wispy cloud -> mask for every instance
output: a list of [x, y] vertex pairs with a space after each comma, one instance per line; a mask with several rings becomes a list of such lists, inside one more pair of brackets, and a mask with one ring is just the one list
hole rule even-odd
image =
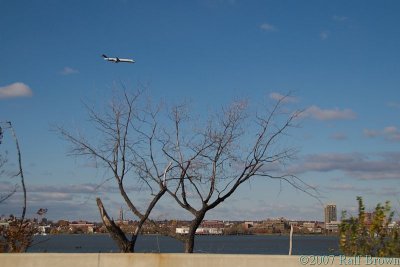
[[311, 118], [323, 121], [332, 120], [347, 120], [354, 119], [356, 118], [356, 114], [350, 109], [342, 109], [342, 110], [337, 108], [333, 109], [323, 109], [317, 106], [313, 105], [305, 110], [302, 114], [302, 116]]
[[225, 218], [228, 220], [264, 220], [268, 218], [274, 218], [285, 217], [291, 219], [300, 219], [315, 218], [315, 213], [316, 207], [308, 205], [299, 205], [296, 203], [273, 202], [273, 203], [263, 200], [259, 200], [254, 204], [254, 200], [246, 206], [248, 207], [240, 205], [246, 200], [234, 201], [231, 198], [231, 205], [221, 206], [214, 210], [210, 211], [209, 217], [217, 219], [220, 218]]
[[348, 17], [336, 15], [335, 15], [331, 18], [335, 21], [342, 22], [348, 20]]
[[350, 184], [345, 184], [341, 183], [339, 184], [335, 184], [326, 186], [325, 188], [329, 190], [335, 191], [339, 191], [341, 192], [345, 191], [358, 192], [370, 192], [373, 190], [370, 188], [365, 188], [367, 187], [361, 188], [359, 188], [354, 185]]
[[400, 189], [397, 187], [392, 187], [388, 186], [378, 187], [365, 186], [355, 185], [347, 183], [341, 183], [339, 184], [332, 184], [324, 187], [324, 189], [331, 191], [339, 191], [339, 193], [341, 193], [345, 191], [352, 192], [353, 192], [353, 195], [360, 195], [365, 194], [369, 196], [373, 195], [378, 196], [384, 196], [386, 200], [388, 196], [395, 197], [399, 195], [400, 193]]
[[[60, 193], [83, 194], [89, 194], [105, 192], [110, 193], [119, 193], [119, 190], [117, 186], [107, 184], [103, 184], [83, 183], [85, 184], [63, 185], [58, 186], [40, 185], [35, 185], [30, 187], [29, 190], [30, 192], [45, 193], [51, 192], [54, 193]], [[133, 192], [146, 191], [147, 187], [143, 188], [132, 186], [125, 186], [125, 190], [128, 192]]]
[[[59, 185], [36, 184], [28, 186], [28, 197], [29, 206], [31, 211], [42, 207], [49, 208], [49, 217], [62, 218], [69, 217], [75, 220], [77, 215], [83, 216], [84, 219], [98, 218], [97, 209], [93, 198], [101, 196], [104, 201], [112, 199], [119, 194], [118, 186], [106, 184], [83, 183], [81, 184]], [[14, 212], [19, 209], [22, 196], [21, 190], [19, 190], [1, 207], [3, 208], [2, 213], [6, 212], [5, 214]], [[150, 193], [147, 187], [142, 188], [131, 185], [127, 185], [125, 190], [129, 193], [134, 191], [135, 197], [144, 195], [145, 196], [149, 195]], [[0, 196], [10, 192], [15, 188], [15, 185], [7, 181], [0, 181]], [[80, 207], [77, 209], [70, 209], [71, 206], [75, 206]], [[88, 215], [88, 213], [93, 213], [92, 215]], [[82, 208], [86, 205], [86, 209]]]
[[73, 68], [67, 66], [63, 68], [64, 69], [60, 71], [60, 74], [64, 75], [68, 75], [75, 74], [79, 73], [79, 71]]
[[391, 141], [400, 141], [400, 132], [398, 128], [394, 126], [388, 126], [383, 129], [383, 132], [385, 136], [385, 138]]
[[397, 127], [393, 126], [387, 126], [381, 130], [365, 129], [363, 131], [364, 136], [369, 137], [367, 138], [383, 137], [388, 141], [400, 141], [400, 131]]
[[329, 36], [329, 32], [327, 31], [324, 31], [320, 32], [320, 39], [322, 40], [326, 40]]
[[373, 154], [351, 153], [335, 153], [315, 154], [306, 156], [303, 158], [295, 165], [290, 168], [293, 173], [321, 172], [343, 171], [349, 177], [361, 180], [380, 180], [385, 179], [396, 180], [400, 180], [400, 166], [398, 163], [400, 159], [400, 153], [391, 153], [387, 152], [385, 153]]
[[31, 88], [27, 85], [21, 82], [17, 82], [3, 87], [0, 87], [0, 99], [12, 98], [21, 97], [31, 97], [33, 94]]
[[369, 138], [373, 138], [378, 136], [381, 134], [378, 131], [369, 129], [364, 129], [363, 132], [364, 136], [368, 137]]
[[397, 198], [398, 199], [397, 197], [400, 193], [400, 191], [398, 187], [383, 187], [381, 191], [379, 192], [370, 192], [373, 193], [377, 193], [378, 195], [382, 195], [386, 197], [389, 196], [393, 196]]
[[343, 133], [338, 132], [336, 133], [335, 133], [331, 135], [331, 139], [338, 140], [340, 141], [345, 140], [347, 139], [347, 135]]
[[264, 23], [260, 25], [260, 29], [264, 31], [271, 32], [277, 31], [277, 28], [273, 25], [268, 23]]
[[398, 102], [390, 102], [386, 105], [391, 108], [400, 109], [400, 103]]
[[[52, 193], [55, 197], [58, 193], [60, 196], [64, 196], [67, 194], [79, 194], [86, 195], [84, 194], [105, 193], [119, 193], [118, 187], [113, 185], [105, 184], [84, 183], [82, 184], [60, 185], [56, 186], [52, 185], [31, 185], [28, 190], [29, 193], [36, 193], [40, 195], [52, 195]], [[143, 187], [128, 185], [124, 187], [127, 192], [148, 192], [148, 187]], [[9, 192], [16, 186], [9, 182], [0, 182], [0, 193]]]
[[47, 192], [46, 194], [36, 193], [34, 193], [30, 194], [30, 198], [29, 200], [33, 202], [41, 202], [43, 203], [51, 201], [71, 201], [74, 199], [73, 195], [69, 194], [70, 193], [52, 192]]
[[269, 95], [269, 97], [272, 99], [278, 101], [282, 100], [283, 103], [293, 103], [298, 102], [298, 98], [288, 95], [283, 95], [279, 93], [275, 92], [274, 92]]

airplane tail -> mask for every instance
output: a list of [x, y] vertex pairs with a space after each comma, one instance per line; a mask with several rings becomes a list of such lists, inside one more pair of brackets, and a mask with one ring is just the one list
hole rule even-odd
[[106, 58], [108, 57], [104, 54], [102, 54], [102, 57]]

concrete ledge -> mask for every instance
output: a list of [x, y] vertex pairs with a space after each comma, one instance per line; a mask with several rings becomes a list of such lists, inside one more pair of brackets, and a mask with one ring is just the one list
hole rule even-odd
[[70, 253], [26, 253], [24, 254], [0, 254], [0, 266], [3, 267], [100, 267], [145, 267], [149, 266], [160, 267], [198, 267], [202, 266], [211, 267], [280, 267], [319, 266], [331, 266], [335, 267], [344, 266], [400, 266], [400, 258], [380, 258], [332, 256], [303, 256], [261, 255], [201, 254], [153, 254], [147, 253], [123, 254], [115, 253], [111, 254], [103, 253], [98, 254]]

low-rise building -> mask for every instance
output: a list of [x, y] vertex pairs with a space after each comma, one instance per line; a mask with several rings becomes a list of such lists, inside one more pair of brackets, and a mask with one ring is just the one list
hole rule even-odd
[[254, 222], [252, 221], [245, 221], [243, 225], [244, 225], [244, 229], [248, 229], [254, 227]]
[[93, 233], [95, 225], [92, 223], [91, 223], [84, 221], [79, 221], [77, 222], [73, 222], [69, 224], [69, 230], [72, 232], [76, 231], [80, 231], [84, 233]]
[[3, 227], [8, 228], [9, 226], [9, 222], [5, 221], [0, 221], [0, 227]]
[[329, 232], [338, 232], [339, 230], [339, 225], [342, 223], [339, 221], [330, 221], [332, 222], [325, 223], [325, 230]]
[[314, 222], [304, 222], [303, 225], [303, 229], [306, 229], [308, 232], [313, 233], [315, 232], [316, 228], [316, 223]]
[[223, 228], [219, 228], [203, 227], [198, 227], [200, 228], [196, 229], [196, 234], [203, 235], [219, 235], [223, 234]]
[[179, 234], [188, 234], [189, 232], [189, 227], [177, 227], [176, 229], [176, 233]]
[[[196, 234], [201, 235], [219, 235], [223, 234], [224, 229], [225, 225], [224, 222], [220, 221], [212, 220], [206, 220], [205, 222], [204, 220], [196, 230]], [[181, 226], [183, 227], [179, 227], [175, 228], [175, 232], [178, 234], [188, 234], [189, 232], [189, 227], [185, 226]]]

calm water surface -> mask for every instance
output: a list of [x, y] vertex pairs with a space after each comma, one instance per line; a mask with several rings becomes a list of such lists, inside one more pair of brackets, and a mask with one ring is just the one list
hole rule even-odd
[[[245, 236], [196, 236], [195, 247], [195, 252], [202, 253], [243, 254], [266, 254], [287, 255], [289, 248], [289, 236], [265, 235], [247, 235]], [[109, 236], [104, 234], [98, 234], [96, 235], [60, 235], [36, 236], [34, 240], [34, 244], [27, 252], [46, 252], [79, 253], [116, 252], [120, 251]], [[328, 236], [293, 236], [293, 247], [292, 254], [297, 255], [339, 255], [338, 242], [338, 237]], [[139, 236], [135, 251], [139, 252], [181, 253], [183, 249], [182, 243], [174, 239], [163, 236], [150, 235], [146, 236]]]

